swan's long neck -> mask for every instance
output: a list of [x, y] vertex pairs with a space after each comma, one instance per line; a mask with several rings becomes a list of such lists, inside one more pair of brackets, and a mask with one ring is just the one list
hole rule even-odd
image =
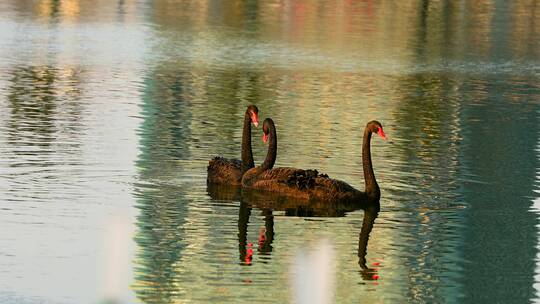
[[380, 197], [380, 190], [375, 177], [372, 164], [370, 148], [371, 138], [372, 133], [367, 127], [364, 133], [362, 151], [363, 170], [364, 174], [365, 184], [365, 191], [368, 196], [378, 198]]
[[242, 175], [249, 169], [254, 167], [254, 163], [252, 151], [251, 146], [251, 120], [250, 116], [248, 112], [246, 112], [244, 120], [242, 140], [242, 146], [241, 157], [242, 163], [241, 167]]
[[269, 128], [270, 130], [268, 151], [265, 160], [261, 166], [262, 171], [263, 170], [267, 170], [272, 169], [274, 165], [276, 160], [277, 148], [277, 136], [275, 127], [272, 123]]

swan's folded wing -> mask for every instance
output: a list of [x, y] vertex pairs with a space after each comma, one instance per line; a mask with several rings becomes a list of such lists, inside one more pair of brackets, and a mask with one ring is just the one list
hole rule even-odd
[[298, 179], [298, 177], [306, 175], [305, 171], [313, 171], [311, 170], [306, 170], [288, 167], [279, 167], [281, 168], [276, 168], [264, 171], [257, 176], [257, 180], [272, 180], [276, 182], [285, 182], [292, 181]]
[[350, 192], [358, 191], [355, 189], [347, 183], [343, 181], [335, 179], [332, 179], [327, 176], [318, 176], [315, 180], [315, 188], [318, 188], [325, 189], [328, 191], [339, 193]]
[[282, 167], [264, 171], [257, 178], [257, 183], [258, 187], [262, 187], [263, 183], [267, 187], [273, 185], [280, 185], [280, 188], [286, 187], [304, 190], [314, 188], [317, 177], [326, 177], [328, 176], [319, 174], [317, 170], [308, 170], [286, 167]]

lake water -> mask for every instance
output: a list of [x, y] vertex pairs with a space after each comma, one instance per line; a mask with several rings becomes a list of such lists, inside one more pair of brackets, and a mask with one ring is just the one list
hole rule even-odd
[[[540, 189], [540, 5], [535, 0], [497, 1], [175, 1], [5, 0], [0, 2], [0, 303], [306, 303], [312, 295], [337, 303], [495, 303], [519, 303], [540, 301]], [[382, 193], [379, 214], [365, 213], [373, 226], [370, 234], [361, 234], [365, 211], [338, 212], [290, 210], [251, 202], [233, 195], [217, 198], [206, 186], [206, 165], [212, 156], [240, 157], [243, 112], [248, 104], [258, 105], [261, 119], [273, 117], [279, 134], [277, 166], [315, 168], [363, 190], [361, 144], [364, 125], [374, 118], [382, 123], [389, 140], [372, 139], [373, 163]], [[267, 155], [260, 128], [253, 131], [253, 148], [256, 165]], [[367, 271], [359, 267], [359, 255], [366, 249]]]

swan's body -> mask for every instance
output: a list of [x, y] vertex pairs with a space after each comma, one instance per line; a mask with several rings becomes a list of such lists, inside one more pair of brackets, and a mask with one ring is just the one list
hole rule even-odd
[[243, 130], [241, 160], [235, 159], [229, 159], [217, 156], [211, 159], [207, 168], [207, 182], [212, 184], [241, 185], [241, 180], [244, 173], [254, 167], [254, 163], [251, 145], [251, 123], [258, 127], [258, 110], [256, 106], [250, 105], [245, 112]]
[[370, 146], [371, 134], [375, 132], [385, 139], [385, 135], [379, 122], [373, 121], [367, 124], [364, 134], [363, 153], [363, 163], [366, 188], [364, 192], [358, 190], [343, 181], [329, 178], [327, 174], [320, 174], [315, 170], [306, 170], [286, 167], [272, 169], [275, 162], [277, 149], [277, 138], [274, 124], [271, 119], [266, 119], [263, 126], [265, 137], [270, 137], [267, 157], [262, 165], [251, 169], [246, 172], [242, 179], [242, 187], [250, 189], [255, 189], [269, 191], [285, 196], [303, 200], [314, 201], [325, 201], [351, 203], [355, 202], [378, 201], [380, 197], [380, 191], [376, 181], [371, 163]]
[[208, 172], [207, 182], [215, 184], [235, 184], [235, 182], [241, 180], [242, 176], [242, 172], [241, 167], [242, 163], [241, 160], [235, 159], [229, 159], [222, 157], [216, 156], [210, 160], [207, 168]]
[[265, 190], [302, 200], [352, 202], [366, 199], [366, 193], [357, 190], [344, 181], [329, 178], [326, 174], [318, 174], [317, 170], [308, 170], [286, 167], [282, 167], [259, 172], [254, 168], [248, 171], [243, 178], [243, 186], [247, 188]]

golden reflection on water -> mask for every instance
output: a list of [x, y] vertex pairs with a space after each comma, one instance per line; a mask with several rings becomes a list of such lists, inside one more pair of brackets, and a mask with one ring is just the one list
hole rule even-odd
[[79, 1], [77, 0], [58, 1], [52, 0], [40, 0], [36, 5], [37, 15], [41, 17], [55, 17], [58, 15], [62, 15], [61, 20], [69, 22], [74, 22], [78, 19], [80, 11]]

